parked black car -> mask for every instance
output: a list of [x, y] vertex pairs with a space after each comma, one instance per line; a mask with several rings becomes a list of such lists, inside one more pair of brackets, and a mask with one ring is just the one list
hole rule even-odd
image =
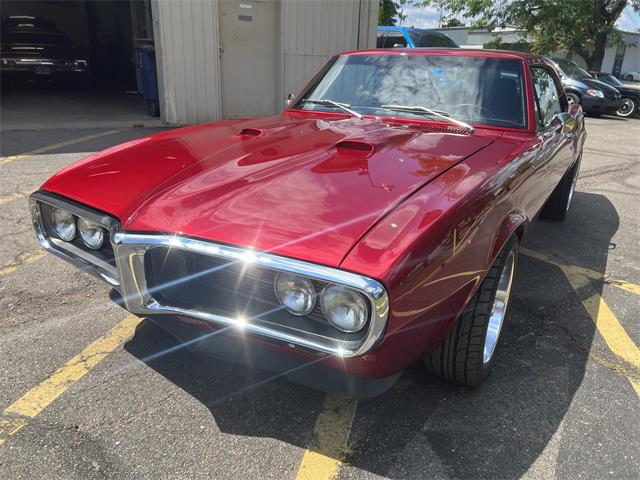
[[12, 16], [2, 20], [0, 71], [6, 77], [15, 77], [20, 76], [48, 78], [64, 77], [85, 81], [88, 73], [88, 63], [85, 56], [79, 50], [68, 36], [58, 30], [53, 22], [30, 16]]
[[622, 102], [622, 97], [619, 91], [613, 87], [592, 77], [588, 72], [569, 60], [557, 58], [550, 58], [555, 65], [560, 75], [569, 104], [581, 104], [584, 112], [592, 116], [599, 116], [603, 114], [617, 115], [618, 110], [620, 110]]
[[622, 103], [620, 108], [617, 113], [619, 116], [624, 117], [638, 116], [638, 106], [640, 103], [640, 84], [624, 83], [611, 74], [610, 73], [594, 72], [589, 72], [593, 77], [617, 89], [622, 94]]

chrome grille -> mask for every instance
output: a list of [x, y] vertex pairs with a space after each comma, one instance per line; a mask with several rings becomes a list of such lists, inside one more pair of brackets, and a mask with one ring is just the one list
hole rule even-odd
[[[274, 282], [277, 271], [270, 269], [192, 252], [164, 247], [158, 247], [147, 250], [144, 259], [145, 275], [149, 294], [162, 304], [193, 309], [209, 313], [247, 319], [252, 322], [261, 321], [297, 330], [301, 329], [335, 339], [360, 340], [366, 333], [366, 329], [356, 333], [345, 333], [337, 330], [327, 321], [318, 303], [310, 314], [305, 316], [296, 316], [283, 309], [276, 297], [274, 289]], [[329, 283], [313, 279], [317, 294]]]
[[[374, 347], [384, 334], [389, 311], [389, 300], [385, 287], [376, 280], [351, 272], [263, 252], [174, 235], [157, 235], [126, 233], [117, 233], [112, 237], [121, 279], [120, 290], [128, 310], [139, 315], [169, 314], [196, 318], [281, 342], [292, 348], [303, 348], [318, 353], [349, 357], [363, 355]], [[237, 294], [229, 295], [229, 290], [235, 291], [238, 277], [247, 278], [247, 272], [254, 268], [258, 271], [277, 272], [281, 271], [301, 275], [324, 284], [344, 285], [357, 291], [367, 299], [369, 314], [367, 324], [358, 333], [344, 333], [326, 323], [308, 316], [294, 316], [278, 306], [270, 311], [268, 299], [260, 299], [253, 295], [251, 305], [245, 301], [239, 302]], [[236, 271], [235, 281], [223, 283], [218, 273], [228, 268]], [[266, 278], [249, 291], [266, 293], [265, 286], [270, 283]], [[254, 307], [258, 307], [259, 316], [252, 316]], [[238, 313], [240, 304], [243, 311]]]

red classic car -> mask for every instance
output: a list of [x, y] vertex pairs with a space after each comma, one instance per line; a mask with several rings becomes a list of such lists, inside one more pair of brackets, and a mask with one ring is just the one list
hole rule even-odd
[[141, 138], [90, 156], [54, 175], [31, 198], [31, 214], [42, 247], [105, 280], [117, 291], [125, 309], [159, 323], [191, 349], [272, 370], [300, 383], [361, 398], [376, 395], [390, 387], [404, 369], [421, 358], [434, 373], [465, 385], [479, 385], [489, 374], [507, 309], [521, 241], [536, 215], [562, 221], [570, 207], [586, 133], [580, 106], [569, 106], [554, 68], [542, 57], [518, 53], [453, 49], [393, 50], [347, 52], [333, 57], [282, 113], [272, 117], [225, 121], [173, 130]]

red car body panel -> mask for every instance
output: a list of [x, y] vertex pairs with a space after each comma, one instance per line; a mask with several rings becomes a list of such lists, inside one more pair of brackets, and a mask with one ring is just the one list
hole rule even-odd
[[[132, 142], [129, 147], [104, 152], [95, 159], [89, 159], [55, 176], [44, 185], [42, 189], [60, 194], [118, 217], [125, 231], [174, 233], [257, 249], [337, 267], [348, 251], [372, 223], [437, 175], [494, 141], [501, 134], [486, 130], [471, 136], [437, 130], [426, 125], [390, 125], [375, 119], [310, 119], [284, 113], [273, 117], [177, 130]], [[373, 150], [358, 150], [363, 145]]]
[[[528, 128], [521, 129], [478, 126], [469, 134], [440, 122], [365, 117], [362, 121], [339, 113], [293, 110], [267, 118], [219, 122], [156, 134], [95, 154], [60, 172], [41, 187], [118, 217], [124, 231], [174, 233], [261, 250], [359, 273], [380, 281], [388, 291], [391, 308], [383, 341], [364, 356], [348, 358], [328, 357], [322, 361], [344, 371], [370, 377], [391, 376], [434, 349], [447, 333], [485, 275], [503, 244], [515, 233], [520, 237], [571, 165], [578, 160], [585, 134], [583, 127], [576, 136], [552, 139], [536, 133], [533, 95], [528, 63], [544, 63], [535, 57], [517, 53], [432, 49], [401, 51], [407, 55], [460, 55], [514, 58], [522, 62], [526, 83]], [[377, 50], [351, 53], [372, 55], [401, 54], [396, 51]], [[204, 330], [212, 327], [202, 320], [184, 319]], [[293, 355], [308, 356], [300, 351], [289, 351]]]

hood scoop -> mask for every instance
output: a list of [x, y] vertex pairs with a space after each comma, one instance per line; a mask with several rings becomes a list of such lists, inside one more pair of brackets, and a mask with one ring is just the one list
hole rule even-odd
[[242, 138], [248, 139], [249, 138], [254, 138], [263, 136], [265, 134], [264, 130], [257, 128], [243, 128], [237, 135]]
[[340, 155], [348, 157], [356, 157], [365, 158], [371, 156], [375, 151], [375, 146], [372, 144], [364, 141], [356, 140], [345, 140], [337, 143], [334, 147], [335, 151]]

